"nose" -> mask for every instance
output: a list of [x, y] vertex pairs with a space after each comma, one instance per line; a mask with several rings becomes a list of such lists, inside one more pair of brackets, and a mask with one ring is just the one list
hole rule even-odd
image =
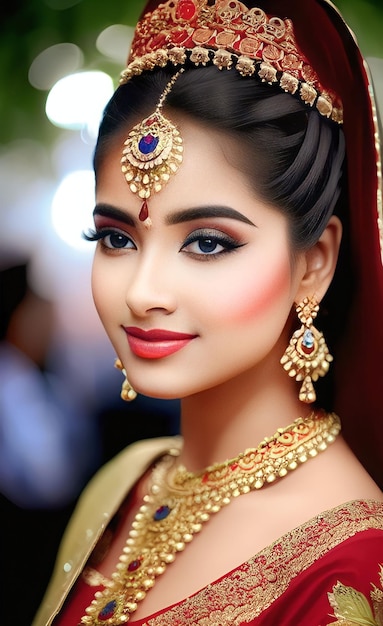
[[126, 304], [133, 314], [138, 317], [144, 317], [156, 311], [166, 314], [172, 313], [176, 308], [176, 297], [170, 264], [158, 255], [153, 252], [138, 256], [134, 269], [130, 277], [126, 291]]

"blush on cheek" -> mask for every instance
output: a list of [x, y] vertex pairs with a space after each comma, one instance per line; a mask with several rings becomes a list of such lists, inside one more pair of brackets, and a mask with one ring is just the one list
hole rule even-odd
[[[273, 314], [276, 308], [280, 311], [281, 302], [285, 301], [290, 293], [291, 285], [291, 268], [288, 259], [284, 258], [279, 264], [271, 269], [263, 271], [261, 276], [253, 276], [249, 273], [246, 280], [237, 280], [237, 288], [231, 292], [230, 300], [226, 302], [223, 309], [225, 318], [242, 323], [252, 320], [257, 316], [261, 317]], [[257, 273], [262, 273], [257, 269]]]

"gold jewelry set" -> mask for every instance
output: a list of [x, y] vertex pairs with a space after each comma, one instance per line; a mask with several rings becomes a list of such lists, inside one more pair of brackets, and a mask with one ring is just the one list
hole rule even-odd
[[[216, 65], [219, 70], [235, 67], [242, 76], [256, 76], [264, 82], [279, 85], [283, 90], [298, 95], [308, 106], [316, 106], [320, 113], [341, 124], [342, 106], [336, 95], [325, 90], [296, 43], [292, 21], [266, 15], [261, 9], [249, 8], [237, 0], [167, 0], [143, 17], [137, 27], [128, 66], [121, 76], [122, 84], [141, 73], [158, 67], [173, 66], [177, 71], [164, 90], [154, 112], [133, 128], [123, 146], [121, 169], [131, 191], [143, 200], [139, 217], [146, 227], [151, 227], [148, 199], [163, 188], [182, 163], [183, 145], [179, 130], [162, 112], [167, 96], [187, 64], [197, 66]], [[110, 581], [105, 581], [105, 590], [97, 592], [80, 623], [95, 626], [112, 626], [127, 623], [157, 579], [211, 517], [234, 498], [271, 484], [316, 455], [334, 441], [340, 430], [339, 417], [321, 411], [313, 411], [305, 418], [301, 418], [262, 441], [257, 448], [250, 449], [233, 459], [207, 468], [202, 473], [194, 474], [177, 464], [176, 453], [170, 452], [153, 470], [150, 490], [136, 516], [115, 573]], [[289, 375], [301, 384], [299, 399], [305, 403], [313, 403], [316, 398], [313, 383], [326, 374], [332, 359], [322, 334], [312, 325], [320, 307], [315, 298], [311, 297], [298, 304], [296, 310], [301, 326], [292, 336], [280, 363]], [[133, 400], [137, 395], [127, 379], [123, 364], [117, 358], [116, 365], [125, 377], [120, 396], [127, 401]]]
[[247, 450], [231, 460], [211, 466], [199, 473], [193, 473], [177, 464], [178, 451], [171, 452], [155, 466], [151, 476], [150, 490], [136, 516], [115, 572], [109, 582], [104, 579], [105, 589], [96, 593], [80, 624], [91, 626], [114, 625], [127, 623], [158, 578], [202, 529], [203, 525], [215, 514], [237, 497], [262, 488], [282, 478], [308, 460], [327, 448], [336, 438], [340, 431], [340, 420], [335, 414], [322, 411], [313, 411], [305, 418], [300, 418], [288, 427], [279, 430], [271, 437], [266, 438], [255, 448]]

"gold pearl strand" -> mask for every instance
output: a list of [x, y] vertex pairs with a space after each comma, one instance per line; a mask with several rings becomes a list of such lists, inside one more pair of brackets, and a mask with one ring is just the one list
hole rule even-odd
[[197, 475], [176, 464], [177, 451], [171, 451], [153, 470], [150, 494], [146, 496], [136, 516], [123, 551], [111, 580], [106, 582], [106, 589], [96, 593], [94, 599], [81, 620], [81, 624], [96, 626], [114, 626], [127, 623], [138, 606], [155, 583], [156, 578], [165, 572], [166, 568], [202, 528], [212, 515], [231, 502], [233, 498], [272, 483], [323, 451], [335, 440], [341, 429], [339, 418], [335, 414], [322, 411], [314, 411], [305, 418], [299, 418], [286, 428], [278, 429], [274, 435], [263, 440], [257, 448], [248, 449], [233, 459], [210, 466]]

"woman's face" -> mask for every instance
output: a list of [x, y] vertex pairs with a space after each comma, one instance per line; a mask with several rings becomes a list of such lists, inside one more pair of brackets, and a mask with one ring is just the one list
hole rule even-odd
[[253, 370], [256, 377], [259, 368], [270, 367], [270, 359], [280, 367], [281, 346], [277, 345], [283, 331], [304, 271], [301, 256], [292, 265], [286, 218], [257, 197], [242, 173], [231, 164], [239, 147], [227, 137], [184, 118], [174, 118], [184, 139], [184, 160], [180, 168], [163, 189], [149, 200], [149, 210], [153, 225], [148, 231], [138, 219], [142, 201], [130, 191], [119, 166], [123, 141], [107, 155], [98, 173], [95, 219], [98, 240], [93, 269], [93, 293], [97, 310], [115, 349], [127, 371], [129, 380], [138, 392], [154, 397], [169, 398], [185, 397], [227, 382]]

